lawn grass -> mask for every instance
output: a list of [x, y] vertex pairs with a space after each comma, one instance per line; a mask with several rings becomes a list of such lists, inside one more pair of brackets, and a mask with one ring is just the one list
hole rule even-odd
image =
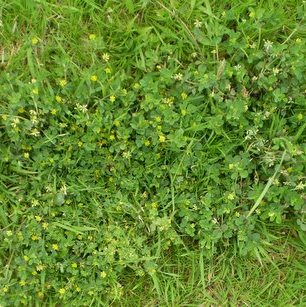
[[0, 1], [0, 267], [0, 306], [305, 306], [306, 300], [305, 285], [306, 228], [305, 181], [306, 177], [305, 22], [306, 3], [295, 0], [244, 1], [182, 0], [62, 0]]
[[[224, 253], [209, 262], [203, 261], [202, 255], [197, 252], [186, 252], [182, 250], [176, 251], [171, 257], [163, 259], [163, 264], [155, 282], [150, 282], [146, 279], [132, 282], [133, 288], [128, 287], [120, 306], [230, 306], [302, 306], [305, 301], [305, 250], [303, 245], [297, 248], [283, 238], [276, 245], [275, 251], [271, 251], [267, 254], [268, 258], [260, 259], [249, 259], [238, 257], [234, 257], [232, 253]], [[144, 285], [147, 290], [145, 296], [143, 291]]]

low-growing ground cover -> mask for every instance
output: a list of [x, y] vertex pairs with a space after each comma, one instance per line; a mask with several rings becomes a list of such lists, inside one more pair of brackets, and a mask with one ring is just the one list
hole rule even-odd
[[63, 306], [144, 305], [153, 306], [242, 305], [296, 305], [305, 303], [305, 275], [306, 185], [305, 20], [305, 3], [301, 1], [130, 1], [68, 1], [13, 1], [0, 2], [1, 55], [0, 104], [0, 218], [1, 232], [0, 263], [2, 267], [0, 301], [3, 306]]

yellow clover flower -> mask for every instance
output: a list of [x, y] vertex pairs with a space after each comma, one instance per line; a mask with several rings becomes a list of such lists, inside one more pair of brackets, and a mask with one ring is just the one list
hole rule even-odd
[[92, 82], [96, 82], [98, 79], [98, 78], [96, 75], [92, 75], [90, 78], [90, 79]]
[[37, 37], [33, 37], [31, 40], [31, 42], [33, 46], [38, 44], [39, 41]]

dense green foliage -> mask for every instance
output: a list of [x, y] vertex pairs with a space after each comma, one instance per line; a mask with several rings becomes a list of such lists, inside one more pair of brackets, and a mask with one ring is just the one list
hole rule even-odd
[[220, 1], [104, 1], [19, 1], [1, 2], [1, 50], [2, 54], [0, 88], [0, 190], [0, 219], [1, 233], [0, 264], [4, 269], [1, 276], [1, 303], [5, 306], [46, 302], [51, 297], [53, 301], [69, 302], [75, 306], [109, 304], [123, 296], [124, 290], [121, 281], [125, 274], [156, 279], [164, 255], [181, 248], [199, 251], [204, 258], [210, 258], [231, 247], [240, 255], [257, 254], [269, 237], [269, 229], [273, 224], [288, 225], [298, 232], [306, 231], [306, 169], [305, 4], [298, 5], [301, 1], [258, 1]]

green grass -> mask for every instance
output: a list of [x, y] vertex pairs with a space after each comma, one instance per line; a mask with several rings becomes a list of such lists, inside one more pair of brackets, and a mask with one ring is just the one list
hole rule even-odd
[[14, 0], [0, 2], [0, 264], [0, 306], [302, 306], [306, 305], [305, 280], [306, 181], [305, 22], [306, 5], [303, 1], [287, 0], [274, 1], [151, 0]]
[[[132, 289], [127, 285], [127, 292], [124, 296], [122, 306], [197, 306], [271, 306], [302, 306], [305, 302], [305, 253], [303, 245], [297, 249], [283, 239], [274, 245], [275, 250], [268, 253], [269, 259], [250, 259], [235, 257], [230, 253], [225, 253], [208, 262], [203, 261], [203, 255], [197, 252], [185, 252], [181, 249], [170, 256], [164, 258], [162, 266], [155, 282], [145, 279], [132, 282]], [[144, 296], [144, 286], [147, 292]], [[282, 244], [278, 248], [277, 244]]]

